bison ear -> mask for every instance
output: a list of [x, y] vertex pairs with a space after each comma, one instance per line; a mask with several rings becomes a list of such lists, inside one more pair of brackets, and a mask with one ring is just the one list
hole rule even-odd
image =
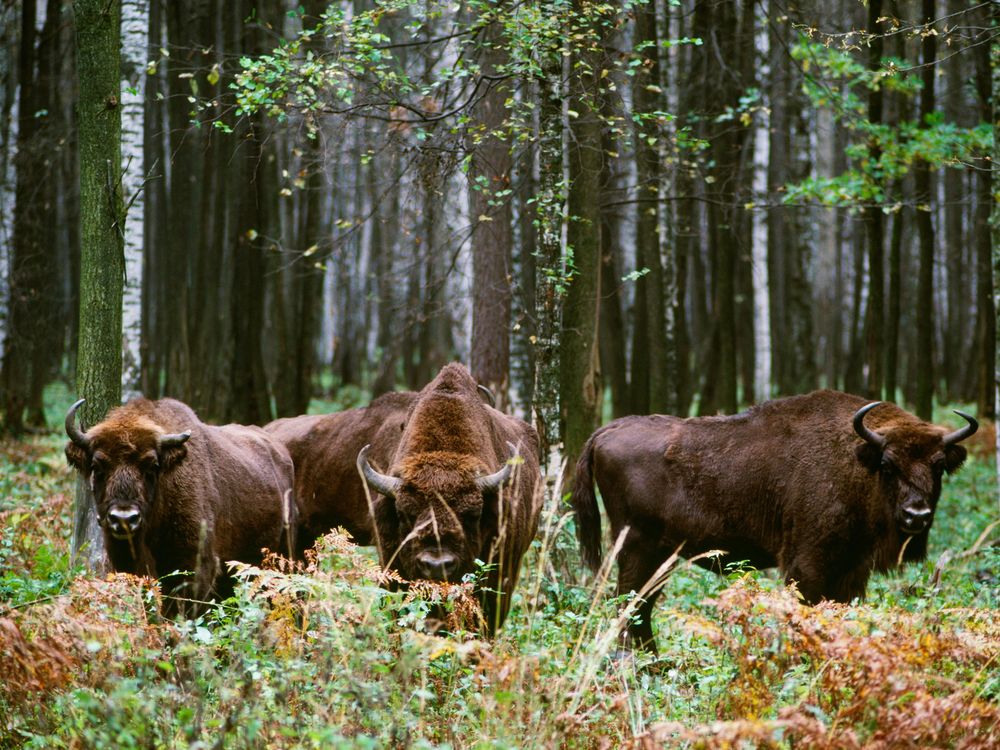
[[950, 445], [945, 448], [945, 469], [948, 473], [952, 473], [960, 468], [966, 459], [967, 455], [967, 449], [960, 445]]
[[66, 444], [65, 453], [68, 461], [74, 468], [86, 475], [89, 459], [88, 452], [71, 441]]
[[858, 460], [869, 472], [874, 473], [878, 471], [881, 466], [883, 453], [881, 448], [868, 442], [857, 445], [856, 454]]
[[180, 464], [187, 455], [187, 447], [183, 444], [175, 446], [162, 447], [158, 450], [160, 469], [162, 473], [170, 470]]

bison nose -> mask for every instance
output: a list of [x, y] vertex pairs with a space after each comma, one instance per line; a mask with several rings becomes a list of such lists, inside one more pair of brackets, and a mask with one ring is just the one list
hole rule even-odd
[[137, 508], [119, 509], [115, 508], [108, 511], [108, 517], [110, 529], [115, 536], [130, 536], [135, 533], [139, 525], [141, 518], [140, 512]]
[[453, 553], [442, 551], [438, 552], [424, 551], [417, 556], [417, 561], [421, 574], [426, 578], [431, 580], [442, 581], [454, 580], [458, 562], [457, 558]]
[[929, 524], [931, 519], [932, 511], [927, 508], [917, 509], [903, 508], [903, 524], [904, 530], [914, 533], [918, 533], [924, 530]]

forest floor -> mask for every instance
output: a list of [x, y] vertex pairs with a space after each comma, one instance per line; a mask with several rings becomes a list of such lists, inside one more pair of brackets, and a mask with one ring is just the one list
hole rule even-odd
[[[197, 621], [165, 622], [157, 614], [157, 593], [151, 581], [120, 574], [97, 580], [70, 566], [68, 552], [74, 479], [61, 452], [66, 438], [55, 432], [0, 444], [0, 748], [261, 748], [808, 747], [813, 748], [1000, 747], [1000, 540], [995, 469], [986, 440], [959, 473], [947, 479], [931, 536], [928, 560], [889, 576], [874, 576], [863, 604], [804, 607], [773, 573], [736, 569], [722, 578], [682, 562], [669, 579], [655, 615], [660, 656], [613, 660], [616, 601], [611, 584], [584, 574], [564, 501], [549, 499], [538, 536], [527, 556], [509, 620], [493, 643], [461, 633], [444, 638], [420, 631], [429, 601], [381, 589], [373, 555], [335, 532], [322, 539], [308, 568], [292, 568], [280, 562], [242, 571], [237, 594]], [[60, 425], [69, 397], [56, 391], [49, 423]], [[436, 591], [460, 609], [466, 590], [456, 586]]]

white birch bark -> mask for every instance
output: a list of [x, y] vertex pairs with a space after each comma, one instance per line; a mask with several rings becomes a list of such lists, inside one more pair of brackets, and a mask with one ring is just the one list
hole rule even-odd
[[15, 198], [16, 172], [14, 166], [14, 158], [17, 140], [18, 106], [19, 91], [15, 91], [6, 136], [2, 145], [3, 153], [0, 159], [2, 170], [0, 185], [0, 360], [3, 356], [6, 339], [9, 308], [9, 268], [10, 258], [9, 253], [13, 237], [13, 229]]
[[144, 241], [144, 207], [143, 184], [145, 173], [143, 141], [144, 137], [144, 112], [146, 69], [148, 57], [148, 31], [149, 21], [147, 0], [122, 0], [121, 9], [122, 79], [121, 86], [122, 124], [122, 154], [123, 190], [128, 208], [124, 229], [125, 239], [125, 264], [126, 280], [123, 298], [123, 346], [122, 399], [126, 401], [140, 394], [141, 356], [141, 303]]
[[[768, 239], [767, 208], [752, 212], [752, 278], [754, 305], [754, 332], [755, 354], [754, 381], [754, 401], [759, 403], [770, 398], [771, 370], [770, 295], [768, 272]], [[769, 111], [767, 107], [769, 99], [766, 95], [766, 85], [769, 74], [767, 63], [769, 59], [767, 21], [769, 13], [769, 0], [763, 0], [761, 9], [763, 17], [758, 28], [756, 47], [760, 61], [759, 76], [761, 96], [761, 106], [757, 114], [754, 133], [753, 176], [753, 190], [755, 203], [766, 206], [768, 201], [767, 179], [769, 159]]]

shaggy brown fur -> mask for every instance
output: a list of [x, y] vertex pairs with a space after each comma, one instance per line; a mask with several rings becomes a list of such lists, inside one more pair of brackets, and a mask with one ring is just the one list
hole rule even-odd
[[[69, 463], [83, 474], [93, 491], [109, 557], [115, 570], [160, 578], [165, 593], [176, 596], [164, 600], [165, 614], [193, 614], [203, 609], [199, 603], [213, 596], [224, 597], [232, 593], [232, 580], [224, 563], [234, 560], [257, 565], [262, 559], [262, 547], [288, 554], [293, 545], [297, 511], [290, 495], [294, 481], [292, 460], [281, 444], [259, 428], [236, 425], [212, 426], [203, 424], [186, 404], [170, 399], [155, 401], [138, 399], [111, 411], [106, 419], [88, 431], [89, 449], [70, 441], [65, 449]], [[124, 539], [109, 532], [109, 510], [137, 510], [142, 518], [134, 534]], [[190, 431], [192, 436], [181, 446], [159, 448], [159, 436]], [[169, 575], [176, 571], [188, 571], [183, 575]]]
[[[521, 420], [505, 415], [483, 402], [473, 378], [462, 365], [449, 363], [415, 398], [404, 431], [389, 465], [389, 474], [403, 481], [395, 495], [380, 495], [376, 501], [375, 516], [380, 555], [384, 566], [395, 570], [407, 581], [428, 577], [420, 562], [421, 554], [452, 555], [457, 559], [454, 570], [446, 577], [454, 583], [465, 575], [476, 572], [476, 559], [485, 561], [490, 568], [477, 583], [477, 594], [483, 607], [486, 633], [492, 633], [504, 622], [519, 573], [520, 560], [536, 532], [541, 502], [541, 487], [537, 436], [533, 428]], [[521, 459], [513, 469], [510, 480], [496, 490], [481, 491], [475, 479], [499, 471], [511, 457], [508, 442], [516, 445]]]
[[304, 559], [304, 551], [311, 547], [317, 538], [337, 527], [345, 528], [357, 544], [371, 544], [373, 540], [371, 515], [363, 484], [356, 467], [357, 455], [364, 445], [371, 444], [370, 455], [373, 464], [386, 467], [400, 440], [409, 410], [416, 398], [416, 392], [387, 393], [374, 400], [369, 406], [328, 415], [310, 415], [276, 420], [263, 428], [286, 446], [295, 466], [295, 493], [299, 506], [297, 558]]
[[[820, 391], [764, 403], [740, 415], [684, 419], [661, 415], [625, 417], [598, 429], [587, 442], [578, 463], [572, 499], [584, 561], [595, 571], [601, 562], [601, 527], [593, 481], [601, 491], [614, 539], [627, 529], [619, 556], [618, 592], [638, 591], [677, 548], [685, 558], [719, 548], [728, 554], [707, 566], [719, 570], [729, 561], [747, 561], [756, 568], [779, 567], [788, 581], [796, 581], [805, 601], [847, 601], [864, 594], [870, 571], [893, 568], [902, 553], [904, 561], [924, 559], [932, 514], [920, 533], [906, 533], [905, 522], [908, 509], [934, 510], [941, 493], [942, 473], [956, 471], [967, 456], [965, 447], [942, 444], [947, 429], [922, 421], [891, 404], [881, 404], [867, 415], [863, 424], [887, 439], [883, 450], [861, 439], [852, 428], [852, 417], [867, 400], [840, 392]], [[657, 593], [650, 594], [639, 610], [639, 622], [629, 625], [629, 636], [648, 648], [654, 648], [650, 616]]]

